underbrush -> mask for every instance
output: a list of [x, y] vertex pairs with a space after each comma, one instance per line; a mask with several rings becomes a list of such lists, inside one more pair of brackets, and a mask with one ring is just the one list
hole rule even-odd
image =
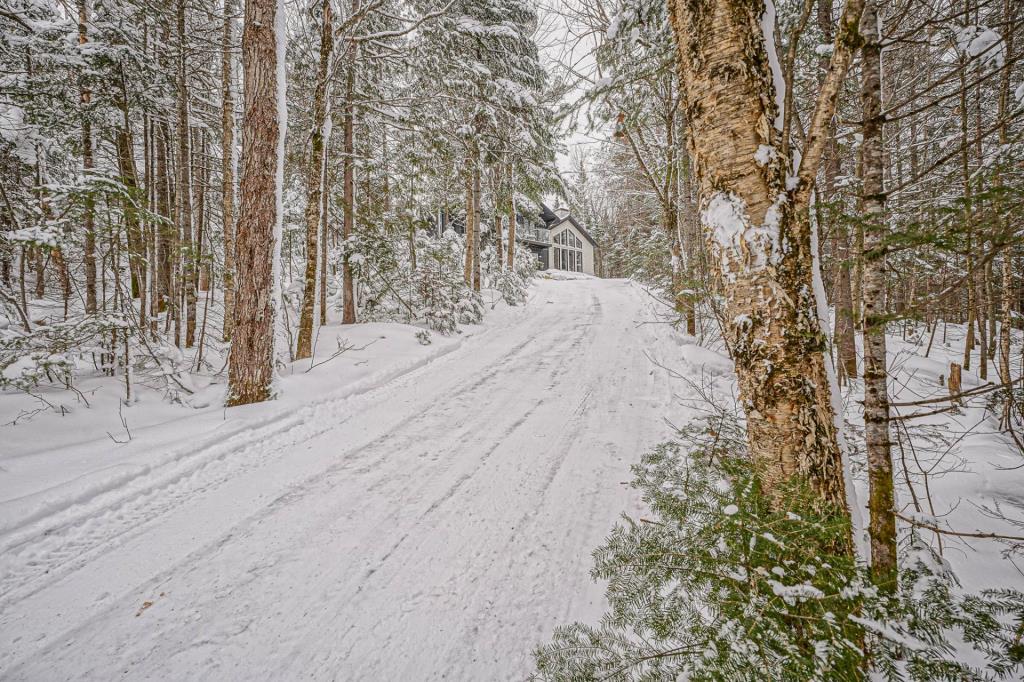
[[552, 641], [535, 651], [538, 680], [979, 680], [1009, 677], [1020, 672], [1024, 653], [1024, 594], [1010, 589], [964, 594], [948, 564], [911, 530], [902, 543], [900, 584], [894, 595], [881, 594], [872, 584], [866, 567], [838, 548], [847, 547], [850, 530], [846, 515], [820, 510], [808, 488], [799, 484], [768, 497], [748, 456], [739, 420], [718, 416], [680, 430], [674, 439], [651, 450], [633, 470], [633, 483], [651, 509], [651, 518], [624, 518], [594, 555], [593, 578], [607, 582], [608, 610], [598, 626], [576, 623], [557, 629]]

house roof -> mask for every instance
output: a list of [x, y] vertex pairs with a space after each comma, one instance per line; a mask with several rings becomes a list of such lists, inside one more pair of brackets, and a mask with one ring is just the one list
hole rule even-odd
[[545, 204], [541, 201], [541, 216], [545, 221], [550, 231], [567, 222], [571, 223], [590, 243], [592, 246], [597, 247], [597, 242], [581, 224], [579, 224], [570, 212], [566, 217], [561, 218]]

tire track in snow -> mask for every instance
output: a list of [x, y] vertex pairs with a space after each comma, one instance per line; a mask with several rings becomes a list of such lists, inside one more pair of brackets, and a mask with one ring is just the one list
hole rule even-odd
[[[530, 649], [550, 626], [589, 602], [595, 592], [587, 577], [590, 553], [629, 498], [619, 484], [641, 451], [650, 420], [637, 419], [672, 399], [637, 348], [654, 343], [671, 348], [652, 326], [638, 332], [629, 318], [637, 312], [639, 298], [621, 283], [559, 283], [546, 289], [553, 306], [538, 300], [533, 318], [496, 335], [474, 337], [445, 359], [390, 384], [359, 405], [339, 404], [334, 427], [284, 440], [264, 464], [206, 488], [101, 551], [56, 584], [12, 605], [25, 618], [38, 617], [53, 596], [152, 542], [166, 543], [173, 529], [266, 475], [294, 466], [303, 470], [202, 541], [150, 573], [138, 573], [120, 594], [90, 608], [67, 604], [68, 622], [44, 626], [24, 621], [45, 639], [15, 647], [0, 673], [13, 679], [144, 677], [148, 678], [479, 679], [521, 678], [528, 669]], [[0, 614], [0, 630], [12, 631], [16, 621]], [[152, 599], [156, 604], [136, 619], [139, 603]], [[589, 306], [572, 299], [589, 294]]]
[[[97, 552], [108, 551], [143, 532], [145, 524], [169, 512], [198, 493], [210, 492], [221, 484], [242, 474], [259, 468], [275, 458], [287, 454], [288, 448], [344, 426], [360, 413], [340, 414], [343, 407], [353, 407], [351, 397], [348, 396], [301, 409], [282, 425], [273, 424], [269, 435], [240, 435], [228, 440], [210, 460], [201, 462], [198, 467], [113, 502], [97, 511], [60, 525], [51, 526], [4, 549], [0, 567], [0, 617], [9, 604], [29, 596], [94, 558]], [[511, 363], [529, 356], [530, 347], [537, 340], [528, 336], [511, 348], [503, 361], [479, 376], [471, 377], [451, 389], [456, 395], [494, 381]], [[367, 397], [384, 399], [396, 390], [394, 386], [386, 385]], [[395, 427], [399, 428], [412, 421], [432, 418], [427, 411], [402, 419]], [[407, 374], [399, 379], [399, 383], [409, 383], [416, 378]], [[242, 441], [238, 446], [231, 442], [237, 439]], [[410, 374], [422, 373], [421, 367]]]
[[[335, 479], [354, 474], [359, 477], [371, 472], [379, 472], [377, 478], [387, 482], [391, 473], [380, 468], [392, 451], [387, 445], [394, 436], [394, 429], [351, 454], [379, 453], [379, 457], [353, 469], [354, 460], [348, 457], [339, 461], [327, 471], [318, 473], [295, 485], [286, 493], [271, 501], [258, 513], [246, 519], [244, 523], [231, 529], [231, 534], [220, 539], [211, 546], [190, 555], [178, 566], [173, 567], [154, 580], [153, 584], [163, 586], [171, 575], [182, 566], [202, 566], [214, 559], [210, 553], [229, 546], [228, 540], [235, 542], [282, 510], [315, 494], [327, 494], [334, 487]], [[507, 369], [517, 370], [516, 364], [533, 364], [525, 354], [516, 352], [507, 355], [489, 370], [457, 385], [469, 388], [462, 400], [471, 404], [475, 392], [490, 390], [495, 380], [500, 380]], [[92, 631], [110, 613], [109, 608], [67, 634], [76, 639]], [[415, 418], [403, 420], [401, 427], [412, 426], [438, 419], [438, 415], [422, 413]], [[263, 572], [275, 566], [276, 562], [261, 562], [258, 566], [246, 572], [249, 580], [256, 580]], [[464, 439], [464, 433], [479, 426], [470, 424], [461, 428], [448, 454], [456, 450]], [[454, 404], [444, 407], [448, 411], [466, 410], [467, 406]], [[569, 340], [553, 338], [553, 348], [568, 344]], [[47, 650], [49, 655], [55, 655], [61, 648], [57, 646]], [[517, 350], [530, 344], [522, 343], [512, 349]], [[542, 336], [533, 338], [533, 342], [546, 340]], [[509, 395], [506, 402], [514, 402], [515, 396]], [[371, 545], [375, 542], [368, 537], [365, 541]], [[409, 495], [411, 491], [406, 489], [402, 494]], [[12, 674], [17, 676], [18, 670], [11, 670]], [[502, 440], [500, 434], [495, 442]]]

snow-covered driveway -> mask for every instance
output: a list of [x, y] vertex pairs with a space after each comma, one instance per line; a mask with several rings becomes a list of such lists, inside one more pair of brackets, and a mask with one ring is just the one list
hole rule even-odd
[[362, 396], [321, 403], [283, 426], [252, 434], [248, 442], [181, 476], [169, 476], [158, 467], [102, 505], [86, 499], [74, 513], [33, 525], [45, 531], [17, 540], [0, 564], [0, 679], [229, 679], [463, 680], [522, 679], [532, 668], [531, 648], [548, 638], [553, 626], [576, 619], [594, 620], [603, 610], [602, 588], [589, 581], [590, 555], [622, 511], [640, 511], [627, 467], [669, 431], [663, 419], [673, 415], [673, 391], [684, 390], [650, 362], [643, 352], [668, 360], [680, 355], [679, 336], [656, 320], [646, 294], [625, 281], [541, 281], [527, 310], [466, 340], [457, 350]]

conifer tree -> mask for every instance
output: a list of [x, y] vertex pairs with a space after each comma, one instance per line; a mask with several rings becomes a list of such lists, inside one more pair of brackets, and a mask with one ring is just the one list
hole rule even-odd
[[276, 294], [280, 291], [279, 276], [283, 143], [285, 128], [283, 67], [284, 11], [278, 0], [246, 0], [242, 56], [244, 80], [244, 110], [242, 128], [242, 166], [240, 184], [240, 207], [236, 237], [237, 288], [234, 312], [233, 338], [229, 367], [228, 405], [239, 405], [267, 400], [273, 396], [275, 357]]

